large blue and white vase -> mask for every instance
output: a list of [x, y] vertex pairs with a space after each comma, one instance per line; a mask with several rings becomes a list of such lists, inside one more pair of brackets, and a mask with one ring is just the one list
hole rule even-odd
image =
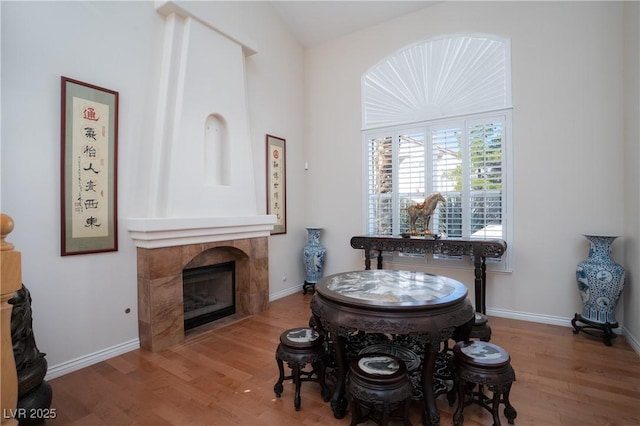
[[322, 278], [324, 265], [325, 263], [327, 250], [320, 242], [320, 233], [323, 228], [311, 227], [306, 228], [308, 234], [307, 243], [303, 249], [303, 260], [305, 268], [305, 283], [315, 284]]
[[617, 236], [585, 235], [590, 244], [588, 258], [577, 264], [576, 275], [577, 283], [583, 305], [582, 318], [593, 322], [605, 324], [617, 324], [615, 317], [615, 308], [624, 287], [625, 269], [611, 257], [611, 245]]

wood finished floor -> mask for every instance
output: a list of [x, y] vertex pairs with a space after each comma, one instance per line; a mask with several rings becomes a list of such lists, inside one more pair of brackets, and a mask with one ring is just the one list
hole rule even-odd
[[[286, 329], [307, 324], [311, 296], [299, 293], [273, 302], [267, 312], [220, 327], [191, 333], [183, 344], [159, 353], [136, 350], [49, 381], [53, 389], [52, 408], [56, 409], [57, 419], [47, 421], [47, 425], [344, 425], [350, 424], [350, 412], [344, 419], [334, 419], [329, 404], [322, 401], [317, 383], [304, 383], [302, 387], [302, 408], [296, 413], [293, 402], [293, 384], [286, 382], [282, 398], [275, 398], [272, 388], [279, 375], [274, 356], [280, 333]], [[640, 425], [640, 358], [620, 336], [614, 340], [612, 347], [606, 347], [601, 340], [583, 334], [573, 335], [571, 328], [491, 317], [492, 342], [502, 346], [510, 352], [517, 377], [511, 392], [511, 400], [518, 413], [515, 425], [542, 425]], [[492, 425], [491, 414], [476, 405], [464, 409], [465, 425]], [[442, 395], [438, 400], [442, 425], [451, 425], [453, 410]], [[421, 423], [421, 406], [415, 403], [409, 416], [414, 426]], [[501, 407], [501, 422], [507, 425]]]

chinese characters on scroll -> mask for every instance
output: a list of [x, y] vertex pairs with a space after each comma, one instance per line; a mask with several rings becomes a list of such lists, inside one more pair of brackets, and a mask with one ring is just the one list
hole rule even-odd
[[286, 163], [285, 140], [271, 135], [267, 135], [267, 213], [276, 216], [276, 223], [271, 233], [274, 234], [281, 234], [286, 233]]
[[113, 91], [62, 76], [61, 119], [61, 255], [67, 255], [92, 253], [117, 250], [117, 166], [118, 92]]
[[73, 122], [78, 124], [73, 130], [72, 139], [72, 155], [75, 165], [72, 169], [72, 197], [74, 201], [71, 216], [73, 238], [98, 237], [108, 236], [109, 191], [108, 178], [109, 157], [108, 152], [108, 136], [109, 110], [108, 105], [73, 97]]

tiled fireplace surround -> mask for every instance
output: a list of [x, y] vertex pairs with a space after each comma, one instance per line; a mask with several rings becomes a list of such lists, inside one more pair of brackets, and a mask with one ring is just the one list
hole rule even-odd
[[236, 315], [253, 315], [268, 309], [269, 298], [268, 287], [268, 244], [267, 237], [259, 237], [215, 242], [197, 243], [157, 248], [137, 248], [139, 337], [141, 348], [157, 352], [184, 341], [183, 284], [182, 273], [184, 269], [235, 261], [236, 293]]

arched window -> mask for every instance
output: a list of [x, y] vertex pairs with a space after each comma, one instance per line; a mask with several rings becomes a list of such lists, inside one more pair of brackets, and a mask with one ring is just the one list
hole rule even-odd
[[[510, 242], [510, 168], [511, 108], [510, 45], [508, 40], [486, 35], [455, 35], [436, 38], [408, 46], [382, 60], [362, 75], [362, 115], [366, 162], [367, 232], [378, 235], [420, 234], [427, 230], [446, 238], [500, 238]], [[446, 201], [438, 204], [428, 222], [420, 216], [411, 215], [429, 196], [439, 192]], [[506, 270], [506, 257], [496, 267]]]

